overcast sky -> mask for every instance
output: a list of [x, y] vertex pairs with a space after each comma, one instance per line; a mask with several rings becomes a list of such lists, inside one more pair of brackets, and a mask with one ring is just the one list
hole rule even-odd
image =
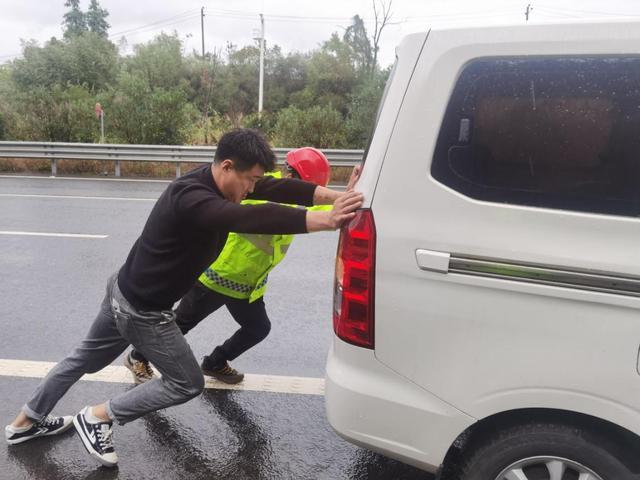
[[[342, 32], [354, 14], [358, 14], [364, 18], [369, 31], [373, 30], [373, 15], [372, 0], [235, 0], [231, 1], [179, 0], [128, 1], [120, 0], [101, 0], [100, 5], [109, 11], [110, 34], [113, 41], [118, 44], [124, 36], [127, 42], [124, 52], [131, 51], [131, 46], [149, 40], [162, 31], [170, 33], [175, 30], [183, 41], [187, 53], [201, 49], [200, 8], [204, 6], [205, 47], [207, 51], [223, 50], [228, 41], [243, 46], [252, 43], [260, 28], [259, 13], [264, 13], [266, 38], [269, 45], [278, 44], [286, 51], [307, 51], [315, 48], [333, 32]], [[426, 30], [431, 25], [470, 23], [482, 25], [498, 22], [511, 22], [524, 23], [526, 6], [531, 3], [530, 22], [545, 22], [577, 18], [627, 16], [640, 18], [640, 0], [550, 0], [544, 1], [487, 0], [392, 0], [393, 23], [382, 34], [380, 58], [383, 67], [393, 62], [394, 48], [405, 34]], [[21, 39], [34, 39], [42, 44], [52, 37], [62, 37], [61, 21], [66, 8], [63, 0], [0, 0], [0, 64], [21, 54]], [[87, 9], [90, 0], [81, 0], [82, 9]]]

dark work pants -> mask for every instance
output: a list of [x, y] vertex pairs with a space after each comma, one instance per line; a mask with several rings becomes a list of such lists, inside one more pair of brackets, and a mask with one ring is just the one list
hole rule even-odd
[[[182, 299], [176, 310], [176, 323], [183, 334], [187, 333], [213, 312], [225, 305], [234, 319], [241, 327], [228, 339], [223, 344], [216, 347], [209, 356], [207, 363], [211, 366], [219, 365], [225, 361], [233, 360], [266, 338], [270, 332], [271, 324], [266, 312], [265, 305], [262, 297], [251, 303], [246, 299], [236, 299], [211, 290], [203, 285], [198, 281]], [[146, 360], [140, 351], [133, 351], [132, 356], [139, 360]]]

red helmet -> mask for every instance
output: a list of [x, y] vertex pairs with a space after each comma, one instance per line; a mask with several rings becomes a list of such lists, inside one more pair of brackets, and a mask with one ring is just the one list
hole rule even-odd
[[330, 166], [328, 161], [324, 154], [315, 148], [309, 147], [304, 147], [287, 152], [286, 158], [286, 164], [288, 168], [295, 170], [302, 180], [314, 183], [318, 185], [325, 186], [328, 184], [330, 175]]

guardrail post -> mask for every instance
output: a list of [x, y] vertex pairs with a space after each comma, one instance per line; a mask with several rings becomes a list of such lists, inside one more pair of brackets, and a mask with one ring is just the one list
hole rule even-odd
[[115, 161], [115, 175], [116, 177], [120, 177], [121, 176], [120, 161], [121, 160], [117, 159]]
[[181, 175], [181, 164], [180, 162], [176, 162], [176, 178], [180, 177]]
[[57, 172], [57, 160], [56, 158], [52, 158], [51, 161], [51, 176], [54, 177], [56, 176]]

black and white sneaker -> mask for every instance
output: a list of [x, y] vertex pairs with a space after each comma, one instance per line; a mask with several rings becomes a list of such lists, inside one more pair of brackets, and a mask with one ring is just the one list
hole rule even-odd
[[84, 407], [73, 419], [73, 423], [78, 434], [84, 446], [90, 455], [103, 465], [109, 467], [117, 466], [118, 458], [115, 452], [112, 440], [112, 422], [104, 422], [92, 423], [87, 420], [86, 416], [90, 407]]
[[40, 421], [32, 424], [30, 427], [18, 428], [8, 424], [5, 428], [5, 436], [8, 443], [13, 445], [21, 443], [37, 437], [55, 435], [63, 432], [69, 429], [72, 425], [73, 417], [69, 416], [57, 417], [49, 415]]

